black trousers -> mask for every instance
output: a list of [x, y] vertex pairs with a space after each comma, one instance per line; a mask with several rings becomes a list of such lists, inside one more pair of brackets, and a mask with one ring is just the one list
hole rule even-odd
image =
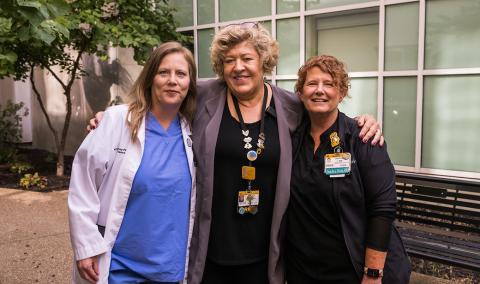
[[329, 280], [325, 279], [321, 280], [316, 279], [301, 271], [293, 265], [287, 261], [286, 270], [286, 274], [287, 284], [356, 284], [362, 282], [358, 278], [354, 271], [346, 271], [345, 274], [340, 275], [333, 280]]
[[250, 284], [268, 284], [268, 270], [267, 259], [250, 264], [242, 265], [223, 265], [215, 263], [207, 259], [203, 276], [202, 284]]

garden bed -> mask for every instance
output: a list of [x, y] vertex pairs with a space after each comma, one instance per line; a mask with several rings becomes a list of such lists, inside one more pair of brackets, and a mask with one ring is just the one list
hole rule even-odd
[[450, 266], [435, 262], [417, 258], [413, 257], [409, 257], [411, 262], [412, 267], [412, 271], [419, 273], [436, 277], [449, 280], [459, 284], [473, 284], [480, 283], [480, 273], [475, 271], [465, 269], [457, 267]]
[[[23, 148], [18, 148], [19, 161], [29, 163], [32, 167], [32, 169], [26, 172], [32, 174], [38, 172], [39, 176], [44, 176], [47, 180], [47, 184], [45, 188], [34, 186], [29, 187], [28, 190], [45, 192], [57, 190], [63, 190], [68, 188], [70, 178], [71, 166], [73, 159], [71, 156], [65, 156], [65, 175], [62, 177], [56, 177], [56, 160], [55, 155], [47, 151], [35, 149]], [[5, 163], [0, 165], [0, 187], [18, 189], [26, 189], [21, 187], [19, 182], [23, 174], [14, 173], [10, 169], [12, 165]]]

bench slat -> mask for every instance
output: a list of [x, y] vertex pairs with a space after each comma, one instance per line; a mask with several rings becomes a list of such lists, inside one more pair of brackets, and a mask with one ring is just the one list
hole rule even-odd
[[397, 219], [401, 221], [401, 220], [405, 220], [414, 222], [419, 223], [436, 226], [446, 228], [464, 231], [467, 232], [473, 232], [479, 234], [480, 234], [480, 228], [459, 225], [457, 224], [450, 224], [446, 225], [446, 223], [428, 219], [422, 219], [418, 217], [414, 217], [407, 215], [402, 215], [398, 216], [397, 214]]
[[[407, 228], [400, 227], [398, 229], [401, 234], [406, 237], [410, 239], [424, 239], [431, 240], [442, 243], [449, 246], [461, 246], [469, 250], [477, 251], [477, 254], [480, 255], [480, 246], [479, 237], [471, 236], [470, 240], [458, 239], [457, 237], [453, 237], [447, 234], [442, 234], [442, 232], [434, 233]], [[449, 233], [448, 231], [444, 233]]]
[[407, 245], [406, 249], [408, 254], [412, 256], [442, 263], [449, 265], [453, 265], [459, 267], [478, 271], [480, 268], [480, 264], [472, 262], [471, 259], [453, 259], [449, 253], [439, 254], [437, 250], [424, 250], [420, 247], [415, 248], [409, 247]]
[[440, 213], [434, 212], [427, 212], [413, 208], [403, 208], [401, 209], [403, 210], [398, 212], [403, 216], [403, 214], [422, 215], [427, 215], [426, 218], [434, 218], [444, 220], [445, 224], [448, 225], [454, 223], [464, 223], [468, 228], [467, 224], [473, 225], [475, 227], [480, 227], [480, 219], [478, 220], [477, 220], [470, 218], [457, 214], [453, 215], [450, 213], [444, 212]]
[[468, 210], [457, 208], [443, 206], [431, 204], [412, 201], [406, 200], [398, 200], [397, 203], [397, 211], [401, 211], [405, 209], [405, 206], [416, 207], [437, 211], [444, 212], [449, 212], [447, 213], [455, 212], [455, 214], [459, 214], [464, 215], [480, 218], [480, 211], [476, 211]]
[[414, 194], [403, 192], [397, 192], [397, 196], [401, 198], [405, 198], [424, 201], [433, 202], [443, 204], [453, 205], [465, 207], [469, 208], [480, 209], [480, 203], [475, 203], [457, 200], [434, 197], [422, 195]]
[[418, 191], [411, 187], [410, 186], [400, 185], [397, 184], [396, 189], [397, 189], [397, 193], [402, 192], [409, 192], [413, 194], [431, 196], [444, 198], [448, 197], [455, 198], [470, 200], [480, 201], [480, 195], [476, 194], [470, 194], [464, 191], [458, 192], [456, 190], [452, 189], [448, 190], [443, 188], [438, 188], [438, 193], [436, 194], [427, 194], [423, 190], [424, 194], [422, 194], [422, 191]]

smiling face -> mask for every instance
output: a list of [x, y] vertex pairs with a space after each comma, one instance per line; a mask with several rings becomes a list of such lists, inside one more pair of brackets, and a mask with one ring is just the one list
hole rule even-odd
[[344, 96], [339, 90], [338, 86], [336, 86], [331, 75], [323, 71], [318, 67], [315, 66], [309, 69], [306, 76], [305, 82], [301, 90], [300, 98], [310, 115], [314, 115], [329, 116], [327, 115], [335, 114], [339, 103], [343, 100]]
[[162, 60], [158, 68], [158, 71], [153, 80], [151, 89], [152, 91], [152, 109], [155, 109], [169, 107], [180, 108], [180, 107], [188, 92], [190, 80], [189, 67], [188, 63], [183, 54], [177, 52], [166, 55]]
[[258, 94], [263, 88], [263, 75], [261, 58], [253, 46], [249, 43], [245, 41], [234, 46], [226, 52], [224, 61], [223, 62], [224, 79], [227, 84], [230, 91], [240, 99], [246, 99], [251, 98]]

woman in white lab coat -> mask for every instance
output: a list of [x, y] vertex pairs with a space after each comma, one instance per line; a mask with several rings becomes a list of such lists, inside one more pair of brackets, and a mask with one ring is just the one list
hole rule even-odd
[[194, 114], [196, 90], [196, 66], [191, 52], [175, 41], [163, 44], [153, 51], [130, 92], [131, 104], [111, 107], [106, 111], [100, 126], [88, 135], [76, 153], [72, 171], [68, 200], [70, 232], [75, 261], [73, 281], [78, 284], [86, 281], [94, 283], [149, 282], [181, 282], [185, 278], [194, 218], [195, 198], [195, 185], [190, 123]]

